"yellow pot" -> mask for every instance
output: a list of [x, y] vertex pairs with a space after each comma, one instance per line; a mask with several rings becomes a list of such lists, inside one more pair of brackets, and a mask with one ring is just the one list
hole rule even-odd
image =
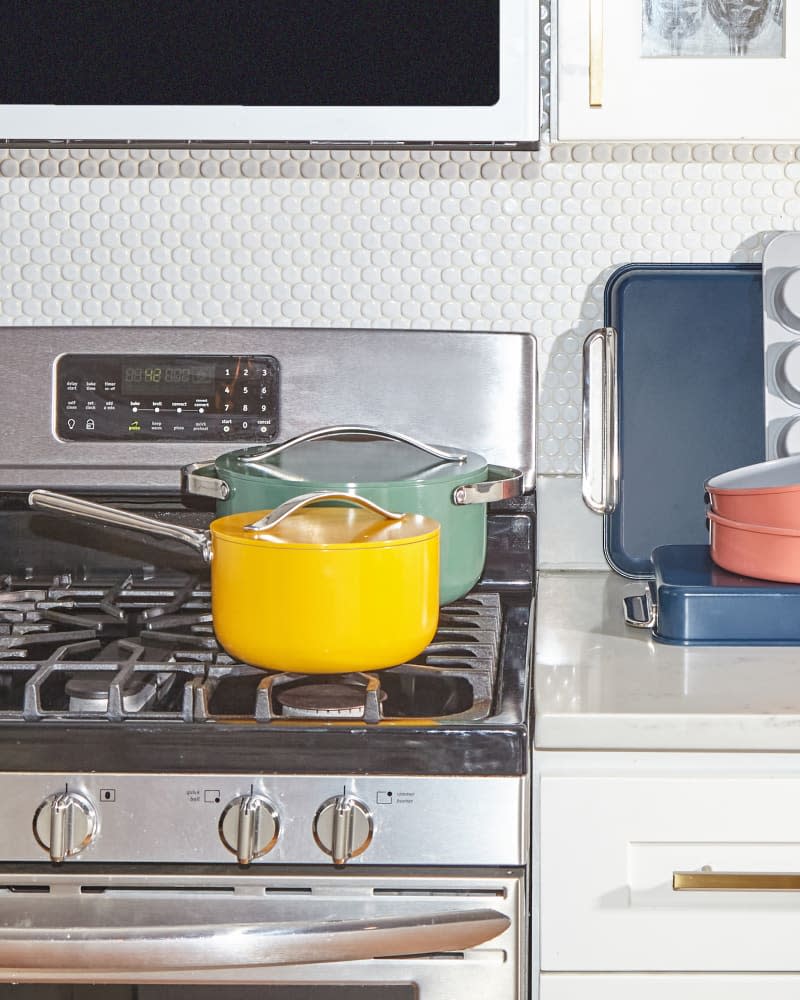
[[[422, 514], [393, 514], [362, 498], [347, 494], [317, 493], [295, 498], [273, 511], [232, 514], [213, 520], [207, 533], [39, 489], [29, 495], [29, 505], [175, 538], [194, 546], [211, 564], [212, 614], [218, 641], [232, 657], [261, 668], [302, 673], [333, 673], [385, 669], [416, 656], [432, 640], [438, 621], [440, 525]], [[357, 506], [311, 508], [319, 500], [346, 501]]]

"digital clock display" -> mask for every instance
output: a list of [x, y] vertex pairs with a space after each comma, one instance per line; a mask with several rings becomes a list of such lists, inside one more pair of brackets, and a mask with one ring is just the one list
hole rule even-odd
[[270, 442], [278, 433], [280, 365], [274, 356], [259, 354], [214, 355], [197, 353], [175, 354], [104, 354], [65, 354], [56, 361], [56, 417], [54, 431], [62, 441], [197, 442]]
[[171, 397], [184, 391], [193, 395], [204, 395], [213, 392], [215, 385], [215, 366], [206, 364], [176, 365], [142, 364], [125, 364], [122, 369], [122, 387], [124, 395], [157, 396], [166, 395]]

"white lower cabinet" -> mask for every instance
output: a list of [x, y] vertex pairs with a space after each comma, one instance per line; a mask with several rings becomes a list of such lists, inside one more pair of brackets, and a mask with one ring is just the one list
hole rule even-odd
[[542, 1000], [597, 998], [735, 998], [800, 996], [800, 755], [540, 753], [537, 761], [539, 806], [538, 853], [540, 992]]
[[796, 1000], [800, 994], [800, 975], [730, 975], [630, 974], [626, 975], [554, 974], [541, 975], [539, 1000]]

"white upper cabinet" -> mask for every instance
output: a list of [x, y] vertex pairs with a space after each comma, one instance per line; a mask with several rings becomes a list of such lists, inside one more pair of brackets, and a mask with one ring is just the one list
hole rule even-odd
[[796, 0], [557, 0], [555, 7], [557, 70], [554, 86], [557, 110], [555, 136], [560, 140], [695, 140], [796, 141], [800, 139], [800, 16]]

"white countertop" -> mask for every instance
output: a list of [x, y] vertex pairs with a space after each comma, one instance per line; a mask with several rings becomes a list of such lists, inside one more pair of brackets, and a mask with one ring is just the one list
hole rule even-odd
[[800, 647], [676, 647], [652, 641], [649, 632], [625, 626], [622, 611], [622, 596], [644, 592], [645, 582], [627, 580], [607, 570], [540, 571], [536, 605], [536, 635], [534, 677], [535, 705], [535, 747], [543, 749], [716, 750], [800, 750]]

